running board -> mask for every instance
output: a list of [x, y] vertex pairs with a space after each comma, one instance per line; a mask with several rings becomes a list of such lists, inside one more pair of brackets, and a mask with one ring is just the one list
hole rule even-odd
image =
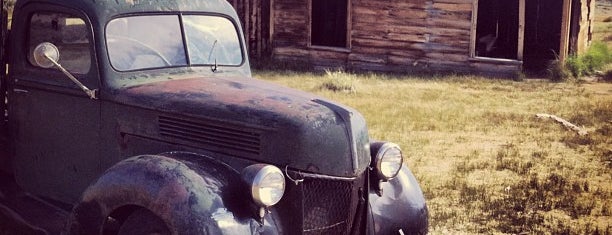
[[60, 234], [69, 215], [67, 211], [23, 191], [15, 184], [11, 177], [7, 177], [5, 174], [0, 174], [0, 234], [14, 234], [53, 235]]

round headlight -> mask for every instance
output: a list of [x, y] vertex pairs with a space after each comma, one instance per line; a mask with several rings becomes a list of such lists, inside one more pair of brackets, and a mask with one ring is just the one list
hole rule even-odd
[[247, 167], [242, 172], [242, 177], [248, 184], [250, 188], [250, 192], [254, 202], [260, 206], [265, 207], [273, 206], [280, 201], [284, 193], [285, 187], [285, 179], [281, 170], [273, 165], [260, 164], [256, 164]]
[[375, 158], [376, 162], [376, 167], [378, 174], [381, 179], [388, 180], [396, 176], [401, 168], [403, 161], [403, 157], [400, 149], [398, 145], [391, 143], [385, 143], [379, 150]]

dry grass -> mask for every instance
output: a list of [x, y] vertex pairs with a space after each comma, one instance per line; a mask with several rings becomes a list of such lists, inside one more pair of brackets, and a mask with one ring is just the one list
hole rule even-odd
[[[329, 75], [269, 72], [255, 72], [257, 77], [317, 94], [357, 108], [368, 120], [371, 137], [400, 143], [408, 157], [407, 162], [418, 178], [428, 200], [432, 234], [508, 233], [565, 234], [612, 234], [612, 228], [612, 102], [612, 86], [608, 84], [596, 84], [598, 90], [590, 90], [592, 84], [556, 83], [541, 81], [518, 82], [467, 77], [423, 78], [403, 77], [399, 78], [381, 75], [350, 75], [360, 86], [355, 93], [336, 92], [323, 88], [322, 84], [329, 79]], [[550, 120], [535, 119], [535, 113], [555, 114], [587, 129], [590, 135], [580, 137]]]
[[593, 35], [593, 39], [596, 41], [601, 41], [606, 43], [611, 49], [612, 47], [612, 2], [611, 1], [596, 1], [595, 18], [595, 25]]

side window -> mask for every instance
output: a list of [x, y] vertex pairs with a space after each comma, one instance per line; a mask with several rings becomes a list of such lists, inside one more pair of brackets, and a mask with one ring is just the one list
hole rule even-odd
[[60, 52], [60, 56], [59, 63], [72, 73], [81, 74], [85, 74], [89, 71], [91, 64], [90, 45], [87, 25], [83, 19], [69, 14], [49, 12], [39, 12], [33, 14], [30, 19], [29, 26], [29, 32], [28, 45], [29, 49], [28, 58], [30, 64], [35, 65], [35, 62], [32, 53], [35, 47], [42, 42], [50, 42], [57, 46]]

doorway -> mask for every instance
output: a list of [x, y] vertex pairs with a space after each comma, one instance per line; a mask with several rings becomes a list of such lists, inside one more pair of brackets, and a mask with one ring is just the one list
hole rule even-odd
[[579, 0], [475, 0], [474, 7], [470, 56], [488, 61], [503, 63], [520, 62], [525, 73], [536, 76], [545, 75], [550, 61], [564, 58], [567, 52], [569, 29], [569, 16], [566, 12], [570, 2]]
[[560, 53], [561, 35], [562, 16], [563, 6], [563, 1], [555, 0], [527, 0], [525, 12], [525, 30], [524, 53], [524, 69], [526, 73], [539, 75], [544, 74], [550, 61], [558, 59]]

